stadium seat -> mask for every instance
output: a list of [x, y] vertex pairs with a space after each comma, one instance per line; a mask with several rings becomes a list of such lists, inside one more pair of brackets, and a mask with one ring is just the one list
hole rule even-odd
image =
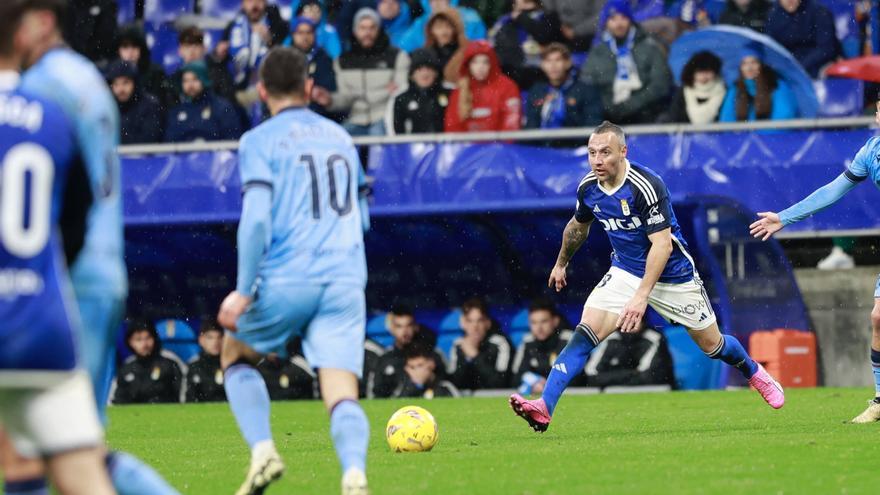
[[721, 387], [721, 380], [722, 364], [720, 360], [715, 360], [708, 358], [692, 340], [684, 327], [676, 325], [663, 327], [662, 331], [665, 335], [673, 361], [674, 373], [678, 389], [685, 390], [716, 389]]
[[513, 348], [516, 349], [521, 342], [523, 337], [529, 332], [528, 317], [528, 309], [522, 309], [511, 318], [505, 328], [507, 334], [511, 341]]
[[117, 0], [118, 11], [117, 12], [117, 24], [122, 25], [127, 24], [135, 20], [135, 0]]
[[148, 23], [156, 23], [173, 22], [179, 17], [184, 14], [190, 14], [194, 12], [194, 0], [145, 0], [144, 7], [144, 21]]
[[828, 78], [813, 82], [819, 105], [819, 117], [834, 117], [857, 116], [862, 114], [864, 94], [864, 82], [856, 79]]
[[191, 358], [199, 353], [200, 348], [197, 342], [197, 336], [191, 325], [184, 320], [174, 319], [164, 319], [156, 322], [156, 328], [164, 348], [176, 354], [184, 363], [188, 362]]
[[167, 75], [172, 73], [181, 65], [181, 60], [178, 54], [178, 34], [172, 23], [165, 23], [159, 24], [145, 23], [145, 31], [147, 44], [151, 52], [151, 57], [154, 62], [162, 65]]
[[388, 347], [393, 344], [394, 338], [387, 330], [386, 323], [387, 313], [381, 313], [368, 319], [366, 330], [367, 338], [371, 339], [383, 347]]

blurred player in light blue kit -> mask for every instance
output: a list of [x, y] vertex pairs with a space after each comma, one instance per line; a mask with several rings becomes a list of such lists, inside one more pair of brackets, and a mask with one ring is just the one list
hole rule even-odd
[[[81, 256], [88, 209], [93, 201], [73, 125], [56, 104], [19, 88], [21, 59], [17, 49], [23, 40], [22, 19], [24, 11], [23, 0], [5, 0], [0, 3], [0, 323], [0, 423], [17, 451], [32, 458], [45, 458], [56, 488], [63, 494], [113, 494], [103, 459], [103, 436], [87, 374], [78, 367], [76, 335], [81, 321], [72, 297], [67, 262]], [[45, 480], [11, 480], [6, 472], [6, 487], [21, 493], [48, 493]]]
[[365, 466], [369, 432], [368, 420], [357, 400], [365, 334], [365, 302], [366, 266], [363, 233], [367, 226], [366, 202], [358, 193], [365, 180], [352, 139], [341, 126], [308, 110], [308, 97], [313, 83], [307, 76], [308, 62], [302, 53], [292, 48], [274, 48], [261, 64], [258, 91], [273, 117], [243, 136], [239, 146], [239, 163], [243, 195], [243, 208], [238, 231], [238, 276], [236, 288], [222, 303], [217, 320], [228, 330], [220, 360], [225, 371], [225, 387], [232, 412], [251, 450], [251, 466], [238, 495], [259, 494], [285, 470], [270, 433], [270, 398], [261, 375], [254, 366], [263, 354], [274, 352], [284, 357], [286, 342], [294, 335], [302, 336], [305, 358], [318, 371], [322, 397], [330, 415], [330, 431], [343, 471], [342, 494], [367, 494]]
[[[868, 179], [880, 189], [880, 137], [872, 137], [861, 148], [843, 173], [796, 204], [778, 213], [772, 212], [762, 212], [757, 215], [761, 218], [750, 225], [750, 232], [754, 237], [766, 240], [786, 226], [804, 219], [832, 205], [859, 184]], [[875, 381], [875, 398], [869, 401], [867, 408], [852, 420], [853, 423], [871, 423], [880, 421], [880, 276], [878, 278], [874, 294], [874, 305], [871, 313], [872, 331], [872, 340], [870, 354], [872, 370]], [[880, 126], [880, 100], [876, 104], [875, 120]]]
[[[83, 364], [91, 377], [100, 416], [106, 422], [105, 411], [109, 389], [116, 336], [122, 320], [127, 289], [127, 278], [123, 255], [123, 228], [119, 158], [116, 151], [119, 141], [119, 118], [116, 104], [103, 78], [91, 62], [64, 45], [58, 21], [63, 18], [67, 2], [63, 0], [15, 0], [22, 3], [25, 11], [21, 28], [22, 43], [20, 47], [23, 66], [28, 68], [22, 78], [22, 88], [57, 102], [74, 125], [78, 144], [81, 149], [94, 201], [88, 214], [85, 241], [82, 251], [71, 269], [71, 279], [83, 323], [79, 349]], [[177, 494], [153, 470], [128, 454], [112, 453], [107, 458], [115, 488], [121, 493], [129, 495], [149, 494], [154, 495]], [[14, 466], [7, 466], [4, 470], [8, 479], [19, 474], [36, 479], [40, 473], [34, 468], [24, 468], [18, 474]], [[6, 487], [6, 495], [16, 494]]]

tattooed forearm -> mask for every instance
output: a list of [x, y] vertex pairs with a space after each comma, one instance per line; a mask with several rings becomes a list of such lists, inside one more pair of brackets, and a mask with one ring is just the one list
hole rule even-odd
[[567, 266], [572, 257], [582, 245], [585, 241], [589, 233], [591, 222], [585, 223], [580, 223], [573, 217], [568, 223], [564, 230], [562, 244], [557, 260], [556, 264], [560, 266]]

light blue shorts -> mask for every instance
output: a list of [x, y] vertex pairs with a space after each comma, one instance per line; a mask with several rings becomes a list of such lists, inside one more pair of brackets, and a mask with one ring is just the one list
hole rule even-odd
[[286, 358], [286, 343], [295, 336], [302, 336], [304, 356], [312, 368], [329, 368], [347, 370], [361, 377], [363, 364], [366, 317], [365, 293], [362, 287], [353, 285], [331, 284], [327, 285], [306, 285], [264, 286], [259, 289], [254, 304], [237, 320], [238, 332], [229, 334], [261, 354], [274, 353]]
[[94, 389], [94, 393], [101, 422], [106, 424], [106, 409], [111, 383], [115, 370], [115, 346], [118, 332], [120, 328], [124, 312], [124, 299], [109, 296], [87, 295], [78, 295], [76, 299], [79, 307], [82, 324], [82, 330], [80, 334], [78, 351], [81, 363], [88, 373]]

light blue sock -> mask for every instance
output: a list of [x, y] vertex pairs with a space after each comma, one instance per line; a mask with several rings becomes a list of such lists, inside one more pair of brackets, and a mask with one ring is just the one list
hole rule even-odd
[[358, 402], [350, 399], [339, 401], [332, 409], [330, 416], [330, 432], [339, 459], [342, 466], [343, 473], [353, 467], [365, 471], [367, 450], [369, 438], [369, 425], [367, 417]]
[[734, 336], [730, 335], [724, 334], [720, 342], [713, 351], [706, 353], [707, 356], [714, 359], [718, 359], [734, 367], [740, 371], [746, 379], [750, 379], [758, 370], [758, 364], [750, 357], [741, 344]]
[[876, 350], [872, 348], [871, 351], [871, 355], [872, 369], [875, 381], [875, 397], [880, 398], [880, 350]]
[[15, 481], [4, 481], [3, 492], [4, 495], [49, 495], [48, 483], [45, 478], [41, 477], [27, 480]]
[[133, 456], [123, 452], [110, 452], [106, 460], [109, 474], [113, 485], [119, 495], [180, 495], [177, 491], [173, 488], [152, 468]]
[[576, 328], [571, 338], [557, 358], [547, 379], [542, 396], [551, 417], [562, 394], [572, 379], [583, 371], [590, 354], [598, 344], [598, 339], [590, 327], [581, 322]]
[[272, 439], [270, 425], [270, 399], [264, 380], [258, 371], [252, 366], [245, 364], [236, 364], [228, 368], [225, 372], [224, 385], [230, 407], [244, 438], [252, 450], [258, 442]]

